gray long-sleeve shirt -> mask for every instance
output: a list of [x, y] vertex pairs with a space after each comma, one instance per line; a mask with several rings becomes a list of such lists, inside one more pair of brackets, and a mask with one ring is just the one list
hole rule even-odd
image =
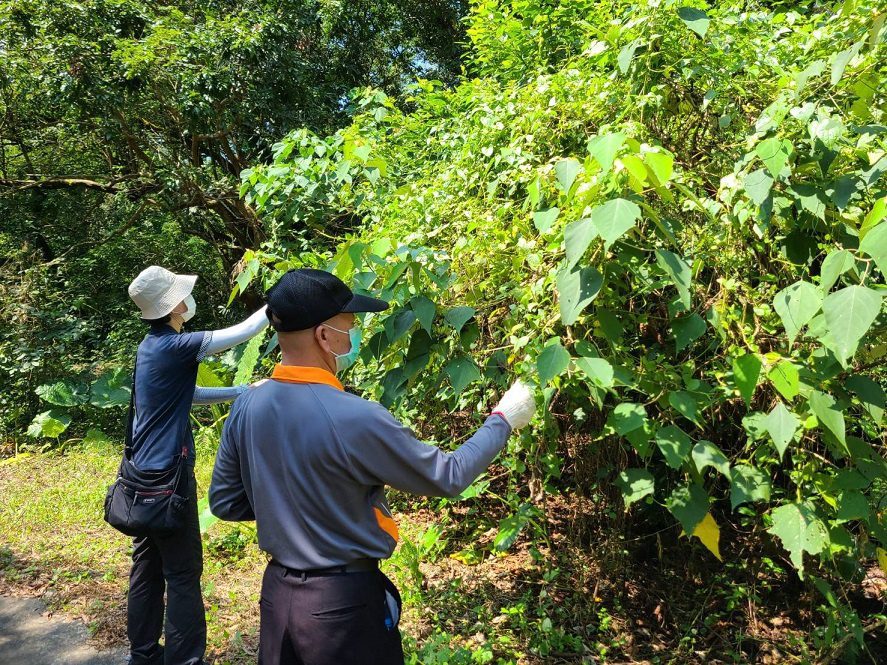
[[204, 405], [215, 404], [233, 401], [237, 397], [249, 388], [249, 384], [240, 384], [235, 386], [213, 387], [196, 386], [192, 402], [193, 405]]
[[390, 514], [384, 491], [385, 484], [413, 494], [453, 497], [465, 490], [504, 446], [511, 430], [505, 418], [492, 414], [475, 434], [451, 454], [419, 441], [380, 404], [344, 392], [336, 378], [322, 369], [278, 366], [270, 381], [238, 397], [225, 424], [213, 474], [209, 496], [211, 512], [224, 520], [256, 520], [259, 546], [282, 565], [298, 569], [322, 568], [345, 564], [360, 558], [388, 558], [397, 544], [397, 528]]

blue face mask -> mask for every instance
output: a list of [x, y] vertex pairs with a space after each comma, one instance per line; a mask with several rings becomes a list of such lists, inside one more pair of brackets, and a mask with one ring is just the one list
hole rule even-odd
[[359, 356], [362, 339], [362, 334], [361, 329], [355, 326], [346, 331], [331, 326], [327, 324], [321, 324], [335, 331], [349, 336], [351, 346], [349, 351], [344, 354], [334, 354], [336, 362], [336, 370], [337, 374], [342, 373], [354, 364]]

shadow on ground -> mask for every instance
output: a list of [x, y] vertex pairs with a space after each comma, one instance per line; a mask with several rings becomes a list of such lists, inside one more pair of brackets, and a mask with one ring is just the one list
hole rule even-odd
[[125, 661], [126, 653], [123, 649], [98, 651], [88, 644], [88, 630], [83, 623], [47, 613], [45, 604], [36, 599], [22, 599], [0, 595], [0, 663], [27, 663], [31, 665], [118, 665]]

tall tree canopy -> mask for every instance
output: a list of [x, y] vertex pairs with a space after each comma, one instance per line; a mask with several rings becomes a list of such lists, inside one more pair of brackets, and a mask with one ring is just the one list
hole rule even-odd
[[[151, 3], [138, 0], [93, 0], [77, 3], [35, 2], [0, 2], [0, 186], [5, 206], [40, 206], [39, 222], [22, 220], [24, 234], [32, 235], [48, 259], [58, 251], [47, 227], [56, 221], [53, 207], [90, 206], [116, 196], [115, 206], [128, 210], [122, 221], [128, 227], [148, 208], [175, 213], [187, 231], [218, 245], [228, 266], [243, 246], [253, 246], [262, 236], [254, 215], [236, 194], [239, 172], [266, 154], [275, 140], [297, 125], [329, 130], [342, 120], [349, 89], [366, 84], [395, 92], [418, 74], [452, 80], [458, 70], [461, 1], [420, 3], [397, 0], [234, 2], [223, 0]], [[76, 189], [77, 198], [52, 198], [51, 192]]]

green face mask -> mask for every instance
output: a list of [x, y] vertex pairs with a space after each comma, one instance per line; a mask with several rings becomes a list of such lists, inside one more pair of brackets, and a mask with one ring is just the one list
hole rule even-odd
[[330, 326], [327, 324], [321, 324], [337, 332], [349, 335], [351, 347], [347, 353], [343, 354], [334, 354], [336, 361], [336, 370], [337, 374], [344, 372], [355, 363], [359, 355], [362, 338], [362, 334], [361, 329], [355, 326], [346, 331]]

